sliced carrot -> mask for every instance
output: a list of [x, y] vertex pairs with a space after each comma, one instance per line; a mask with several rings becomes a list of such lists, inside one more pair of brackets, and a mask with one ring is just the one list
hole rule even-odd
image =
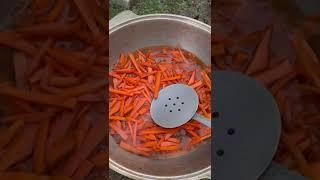
[[28, 61], [26, 57], [23, 53], [15, 52], [17, 53], [14, 53], [13, 61], [14, 61], [15, 76], [16, 86], [17, 87], [21, 89], [26, 89], [28, 88], [27, 75], [27, 70], [28, 72], [27, 65]]
[[206, 86], [211, 90], [211, 80], [206, 72], [202, 71], [201, 74], [202, 77]]
[[147, 108], [141, 108], [139, 112], [140, 115], [143, 115], [149, 111], [149, 109]]
[[150, 154], [153, 150], [154, 149], [142, 147], [136, 147], [138, 150], [146, 152], [150, 152]]
[[297, 58], [298, 63], [303, 70], [304, 70], [306, 77], [310, 78], [317, 87], [320, 87], [320, 81], [319, 70], [317, 69], [316, 68], [319, 61], [315, 53], [306, 41], [301, 36], [297, 34], [293, 34], [291, 37], [291, 40], [296, 51], [298, 57]]
[[153, 134], [149, 134], [142, 136], [145, 137], [145, 138], [150, 140], [155, 141], [157, 140], [156, 136]]
[[291, 81], [297, 77], [298, 73], [295, 71], [292, 72], [286, 76], [280, 79], [272, 85], [272, 86], [270, 90], [273, 93], [271, 94], [275, 94], [285, 86]]
[[141, 73], [142, 75], [142, 72], [133, 54], [129, 53], [129, 56], [132, 63], [140, 75]]
[[40, 21], [51, 22], [57, 20], [62, 14], [66, 6], [66, 2], [63, 0], [57, 0], [54, 4], [54, 6], [46, 16], [41, 16], [37, 19]]
[[288, 60], [286, 60], [282, 62], [277, 66], [272, 69], [269, 69], [259, 74], [255, 75], [255, 78], [259, 81], [266, 86], [267, 86], [285, 76], [289, 74], [294, 70], [292, 65], [291, 64]]
[[128, 137], [127, 133], [122, 130], [118, 127], [112, 124], [109, 124], [109, 125], [116, 133], [120, 135], [123, 140], [127, 140], [128, 138]]
[[182, 59], [184, 62], [186, 59], [186, 58], [180, 48], [179, 47], [179, 52]]
[[83, 142], [84, 139], [89, 129], [91, 124], [89, 118], [85, 116], [86, 117], [80, 117], [79, 123], [75, 134], [76, 134], [76, 141], [77, 147], [80, 147]]
[[177, 80], [181, 79], [181, 75], [177, 75], [177, 76], [170, 77], [160, 80], [162, 81], [165, 82], [163, 81], [168, 81]]
[[151, 130], [147, 129], [145, 130], [141, 130], [139, 133], [139, 135], [154, 134], [158, 134], [167, 133], [168, 131], [169, 130], [159, 129], [149, 129]]
[[144, 151], [139, 150], [136, 148], [131, 146], [123, 141], [120, 142], [120, 147], [130, 152], [138, 154], [144, 156], [150, 156], [150, 154]]
[[191, 76], [188, 82], [188, 85], [194, 84], [195, 80], [195, 75], [196, 71], [193, 71]]
[[4, 171], [8, 169], [8, 168], [16, 163], [25, 159], [32, 154], [34, 144], [37, 130], [37, 125], [32, 124], [34, 125], [26, 125], [22, 131], [15, 139], [14, 143], [12, 143], [7, 147], [5, 152], [1, 154], [0, 161], [0, 171]]
[[[60, 116], [56, 117], [55, 121], [50, 125], [50, 134], [47, 141], [47, 149], [51, 149], [52, 145], [56, 143], [57, 141], [67, 135], [68, 131], [72, 124], [72, 121], [75, 115], [73, 112], [69, 112], [68, 111], [64, 112], [61, 112]], [[46, 155], [49, 156], [49, 154]]]
[[195, 89], [196, 88], [202, 85], [203, 85], [202, 81], [200, 80], [191, 85], [191, 87]]
[[37, 50], [33, 45], [22, 39], [21, 38], [19, 35], [13, 33], [1, 32], [0, 35], [0, 43], [1, 45], [5, 45], [12, 48], [19, 50], [33, 56], [37, 53]]
[[132, 117], [137, 113], [138, 113], [138, 112], [145, 103], [146, 101], [146, 99], [144, 98], [140, 100], [139, 101], [137, 104], [136, 103], [134, 109], [132, 110], [129, 116]]
[[53, 58], [48, 58], [51, 60], [68, 67], [69, 68], [74, 69], [78, 71], [92, 73], [103, 76], [105, 75], [105, 71], [103, 69], [97, 68], [93, 66], [88, 63], [75, 58], [71, 53], [66, 50], [59, 48], [49, 48], [48, 50], [48, 54]]
[[100, 30], [96, 23], [94, 19], [94, 17], [91, 11], [86, 4], [86, 2], [82, 0], [73, 0], [76, 5], [78, 8], [84, 20], [91, 31], [94, 35], [95, 36], [100, 36], [101, 34]]
[[166, 141], [173, 142], [179, 144], [180, 142], [180, 140], [176, 138], [170, 138], [166, 139]]
[[39, 104], [43, 104], [61, 107], [66, 108], [72, 108], [74, 107], [76, 103], [75, 99], [61, 100], [58, 99], [60, 98], [56, 96], [39, 93], [21, 90], [16, 88], [5, 85], [0, 85], [0, 94], [3, 95], [16, 98], [27, 101]]
[[16, 121], [8, 128], [0, 132], [0, 150], [8, 144], [17, 134], [22, 129], [24, 125], [24, 122], [21, 120], [17, 120], [19, 121]]
[[161, 143], [160, 146], [161, 147], [172, 146], [176, 146], [177, 144], [178, 143], [167, 141], [165, 141]]
[[109, 92], [122, 95], [129, 96], [133, 96], [133, 94], [125, 91], [113, 89], [114, 88], [109, 88]]
[[150, 141], [146, 142], [140, 145], [143, 147], [147, 148], [151, 148], [157, 145], [157, 141]]
[[174, 145], [172, 146], [163, 146], [159, 147], [159, 150], [162, 151], [175, 151], [179, 149], [179, 146], [178, 145]]
[[51, 1], [49, 0], [34, 0], [32, 4], [32, 8], [33, 12], [36, 12], [40, 10], [42, 11], [44, 9], [48, 9], [50, 5]]
[[42, 173], [45, 172], [47, 167], [46, 168], [45, 155], [47, 142], [49, 130], [50, 121], [49, 120], [45, 120], [40, 123], [40, 126], [37, 133], [36, 142], [34, 151], [33, 162], [33, 168], [34, 172], [38, 173]]
[[133, 145], [136, 145], [137, 143], [137, 130], [138, 122], [136, 121], [134, 122], [133, 135]]
[[133, 143], [134, 134], [133, 129], [131, 123], [132, 122], [127, 122], [127, 124], [129, 128], [131, 139]]
[[248, 67], [246, 71], [246, 74], [252, 74], [263, 70], [268, 66], [269, 60], [269, 49], [272, 33], [272, 29], [270, 28], [268, 28], [265, 32], [264, 36], [262, 40], [258, 46], [255, 53], [254, 57], [252, 61]]
[[106, 136], [106, 131], [107, 131], [105, 122], [104, 120], [96, 119], [89, 130], [86, 137], [81, 145], [81, 147], [77, 148], [76, 152], [68, 159], [61, 173], [67, 176], [71, 176], [81, 164], [81, 162], [88, 158], [88, 157], [96, 147]]
[[64, 158], [72, 152], [76, 146], [76, 141], [75, 137], [70, 134], [67, 135], [60, 139], [56, 142], [49, 148], [47, 150], [47, 155], [46, 159], [49, 167], [51, 167], [55, 166], [58, 162]]
[[58, 87], [66, 87], [73, 86], [79, 83], [79, 79], [75, 77], [70, 76], [66, 77], [62, 76], [51, 76], [48, 83], [53, 86]]
[[200, 137], [201, 141], [202, 141], [211, 137], [211, 134], [208, 134]]
[[161, 79], [161, 73], [159, 70], [156, 74], [156, 78], [154, 92], [154, 98], [157, 98], [158, 97], [159, 89], [160, 91]]
[[134, 106], [135, 105], [128, 105], [130, 106], [126, 107], [124, 114], [127, 114], [133, 110]]
[[38, 36], [43, 37], [41, 36], [48, 37], [64, 37], [70, 35], [82, 26], [77, 22], [68, 24], [60, 22], [48, 22], [46, 23], [42, 23], [35, 25], [18, 28], [16, 31], [19, 33], [23, 34], [25, 36], [30, 36], [30, 37], [34, 36]]
[[198, 134], [191, 130], [188, 130], [186, 131], [194, 137], [200, 139], [200, 136]]
[[79, 167], [72, 176], [73, 179], [82, 180], [84, 180], [89, 174], [93, 169], [94, 168], [94, 164], [91, 162], [87, 160], [84, 160]]

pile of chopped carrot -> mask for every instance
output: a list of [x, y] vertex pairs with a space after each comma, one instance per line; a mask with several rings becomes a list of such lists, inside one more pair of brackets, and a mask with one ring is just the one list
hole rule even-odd
[[305, 38], [301, 30], [288, 35], [288, 41], [292, 45], [296, 58], [292, 60], [285, 56], [272, 56], [271, 43], [274, 33], [271, 27], [266, 27], [263, 31], [248, 33], [250, 34], [243, 34], [235, 38], [229, 38], [229, 34], [217, 33], [213, 36], [212, 47], [213, 69], [218, 70], [229, 70], [241, 72], [255, 78], [270, 90], [278, 104], [282, 119], [282, 132], [280, 144], [274, 160], [286, 166], [291, 170], [295, 170], [308, 177], [316, 180], [320, 179], [319, 173], [320, 169], [320, 108], [319, 104], [320, 86], [320, 61], [318, 56]]
[[203, 65], [195, 60], [195, 56], [190, 53], [177, 48], [167, 47], [152, 47], [126, 54], [121, 54], [117, 63], [113, 69], [109, 72], [110, 81], [109, 88], [109, 124], [110, 134], [114, 136], [120, 147], [128, 151], [139, 155], [146, 156], [158, 155], [170, 153], [177, 153], [181, 151], [187, 151], [195, 145], [207, 139], [211, 136], [211, 129], [193, 120], [192, 120], [178, 128], [168, 129], [160, 127], [152, 121], [149, 110], [153, 99], [157, 98], [159, 91], [163, 88], [171, 84], [180, 83], [188, 85], [194, 88], [198, 94], [199, 98], [199, 104], [198, 113], [210, 119], [211, 119], [211, 89], [210, 68]]
[[24, 179], [28, 180], [53, 179], [74, 179], [78, 180], [96, 177], [104, 177], [107, 170], [105, 164], [108, 160], [108, 150], [106, 138], [107, 134], [107, 125], [105, 120], [106, 104], [106, 91], [107, 81], [105, 77], [108, 60], [107, 44], [104, 32], [106, 25], [106, 20], [104, 16], [107, 6], [100, 1], [76, 0], [33, 0], [29, 10], [18, 20], [16, 27], [7, 32], [0, 32], [0, 46], [13, 49], [13, 59], [9, 59], [12, 65], [7, 69], [14, 69], [7, 76], [14, 75], [14, 78], [1, 78], [0, 87], [1, 105], [0, 130], [0, 179]]

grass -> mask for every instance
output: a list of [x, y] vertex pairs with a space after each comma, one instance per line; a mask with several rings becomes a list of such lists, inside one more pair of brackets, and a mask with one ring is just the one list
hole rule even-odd
[[[210, 10], [211, 4], [211, 0], [136, 0], [132, 7], [130, 7], [130, 10], [139, 15], [150, 14], [161, 13], [165, 13], [176, 14], [190, 17], [204, 22], [209, 23], [210, 16], [211, 14]], [[126, 9], [114, 1], [118, 0], [110, 0], [109, 3], [109, 19], [110, 19], [120, 12]]]

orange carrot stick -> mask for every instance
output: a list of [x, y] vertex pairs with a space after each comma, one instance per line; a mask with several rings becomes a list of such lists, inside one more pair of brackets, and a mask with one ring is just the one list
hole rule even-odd
[[34, 172], [38, 173], [42, 173], [46, 171], [45, 155], [48, 135], [50, 122], [49, 120], [45, 120], [40, 123], [40, 126], [37, 133], [36, 142], [34, 151], [33, 162], [33, 168]]
[[186, 131], [194, 137], [200, 139], [200, 136], [198, 134], [191, 130], [188, 130]]
[[138, 112], [144, 104], [145, 104], [146, 100], [145, 98], [141, 99], [140, 99], [136, 105], [135, 103], [135, 106], [133, 110], [131, 112], [129, 116], [132, 117], [134, 117], [135, 114], [138, 113]]
[[248, 67], [246, 71], [246, 74], [252, 74], [263, 70], [268, 66], [269, 60], [269, 47], [271, 39], [272, 33], [272, 29], [270, 28], [268, 28], [265, 32], [264, 36], [258, 47], [257, 46], [256, 52], [252, 61]]
[[161, 147], [172, 146], [176, 146], [177, 144], [178, 143], [167, 141], [165, 141], [160, 144]]
[[207, 73], [203, 71], [201, 73], [203, 79], [206, 86], [211, 90], [211, 82], [210, 78], [209, 78]]
[[57, 117], [56, 118], [50, 125], [50, 133], [49, 137], [47, 141], [47, 149], [51, 149], [52, 145], [62, 138], [67, 134], [70, 127], [71, 127], [73, 118], [74, 118], [75, 114], [72, 112], [64, 111], [66, 112], [61, 112], [61, 115]]
[[181, 79], [181, 75], [177, 75], [177, 76], [170, 77], [163, 79], [162, 78], [162, 82], [168, 81], [177, 80]]
[[157, 141], [149, 141], [147, 142], [146, 142], [140, 145], [143, 147], [148, 148], [149, 148], [153, 147], [157, 145]]
[[97, 119], [92, 123], [92, 127], [89, 130], [86, 137], [81, 145], [81, 147], [77, 148], [76, 152], [68, 159], [63, 169], [62, 174], [69, 176], [71, 176], [81, 164], [81, 162], [88, 158], [88, 157], [96, 147], [106, 136], [107, 127], [104, 120]]
[[179, 144], [181, 142], [176, 138], [169, 138], [165, 140], [167, 141], [177, 143]]
[[120, 147], [130, 152], [131, 152], [144, 156], [150, 156], [150, 154], [146, 152], [139, 150], [136, 148], [131, 146], [123, 141], [120, 142]]
[[47, 52], [53, 59], [49, 58], [49, 60], [51, 60], [63, 65], [69, 68], [74, 69], [78, 71], [92, 73], [103, 76], [105, 75], [105, 71], [103, 69], [97, 68], [93, 66], [86, 62], [82, 61], [77, 58], [75, 58], [73, 54], [66, 50], [59, 48], [49, 48]]
[[175, 151], [179, 149], [179, 146], [178, 145], [174, 145], [172, 146], [163, 146], [159, 147], [159, 150], [162, 151]]
[[298, 74], [296, 71], [291, 72], [289, 75], [288, 75], [282, 78], [273, 84], [270, 90], [272, 93], [273, 94], [277, 94], [277, 92], [283, 88], [285, 86], [292, 80], [296, 78]]
[[49, 79], [49, 85], [57, 87], [67, 87], [77, 85], [75, 84], [79, 83], [79, 79], [75, 77], [69, 76], [70, 77], [58, 76], [51, 76]]
[[93, 14], [86, 4], [86, 1], [80, 0], [73, 0], [77, 7], [78, 7], [79, 11], [87, 25], [95, 37], [96, 36], [100, 36], [101, 34], [101, 32], [94, 19], [94, 15]]
[[293, 67], [288, 60], [285, 60], [277, 66], [272, 69], [269, 69], [259, 74], [255, 75], [255, 78], [266, 86], [270, 85], [270, 84], [279, 79], [289, 74], [290, 73], [294, 70]]
[[127, 124], [129, 128], [131, 138], [132, 142], [134, 137], [133, 136], [134, 133], [133, 130], [131, 123], [132, 122], [128, 122]]
[[23, 127], [24, 126], [24, 122], [21, 120], [17, 120], [19, 121], [16, 121], [8, 128], [0, 132], [0, 150], [8, 144], [17, 134]]
[[197, 72], [193, 71], [191, 76], [188, 82], [189, 87], [192, 83], [193, 85], [195, 81], [195, 73]]
[[73, 108], [76, 104], [76, 103], [75, 99], [61, 100], [56, 96], [33, 92], [16, 89], [16, 88], [5, 85], [0, 85], [0, 94], [3, 95], [16, 98], [27, 101], [39, 104], [43, 104], [61, 107], [66, 108]]
[[109, 88], [109, 92], [122, 95], [128, 96], [132, 96], [134, 95], [130, 93], [125, 91], [113, 89], [114, 88]]
[[25, 159], [30, 155], [32, 154], [33, 147], [35, 140], [37, 129], [37, 125], [32, 124], [34, 125], [26, 125], [21, 133], [15, 139], [14, 143], [11, 144], [7, 147], [5, 152], [1, 155], [0, 160], [0, 171], [4, 171], [8, 169], [11, 166]]
[[59, 1], [55, 1], [54, 6], [49, 13], [45, 16], [41, 16], [37, 19], [40, 21], [51, 22], [57, 20], [62, 14], [66, 6], [66, 2], [63, 0], [57, 0]]
[[84, 160], [81, 164], [80, 166], [72, 176], [73, 179], [81, 180], [85, 180], [85, 179], [89, 174], [94, 167], [94, 164], [91, 162], [87, 160]]
[[57, 141], [51, 146], [47, 150], [46, 160], [49, 167], [54, 167], [59, 161], [63, 159], [73, 151], [76, 146], [76, 140], [74, 136], [70, 134], [68, 134]]
[[142, 71], [141, 71], [139, 66], [133, 54], [129, 53], [129, 56], [132, 63], [140, 75], [141, 73], [142, 75]]
[[37, 53], [37, 50], [33, 45], [22, 39], [21, 38], [20, 36], [14, 33], [1, 32], [0, 35], [0, 44], [3, 45], [19, 50], [33, 56]]
[[127, 140], [128, 138], [128, 137], [127, 133], [118, 127], [113, 124], [109, 124], [109, 125], [114, 131], [120, 135], [123, 140]]
[[319, 61], [316, 54], [315, 53], [306, 41], [302, 37], [297, 34], [292, 34], [291, 39], [293, 46], [296, 51], [297, 55], [297, 61], [300, 66], [299, 67], [303, 69], [304, 75], [312, 80], [314, 84], [318, 87], [320, 87], [320, 82], [319, 69], [315, 69], [318, 67]]
[[26, 57], [23, 53], [15, 52], [14, 55], [13, 59], [14, 63], [15, 75], [16, 87], [22, 89], [26, 89], [28, 88], [27, 75], [28, 67], [27, 69], [28, 62], [26, 61], [28, 61]]
[[138, 125], [137, 121], [134, 122], [133, 135], [133, 145], [136, 145], [137, 137], [137, 125]]
[[160, 91], [161, 79], [161, 71], [158, 71], [156, 74], [155, 86], [154, 91], [154, 98], [156, 99], [158, 97], [159, 89]]
[[202, 85], [203, 84], [201, 80], [198, 81], [191, 85], [191, 87], [195, 89], [196, 88]]
[[86, 82], [77, 86], [72, 87], [64, 89], [58, 96], [62, 98], [62, 99], [67, 98], [78, 96], [88, 93], [93, 92], [106, 86], [108, 82], [104, 79], [96, 79], [95, 81], [91, 82]]
[[90, 127], [90, 119], [88, 119], [88, 117], [84, 116], [86, 117], [80, 117], [79, 123], [76, 131], [76, 139], [77, 147], [80, 147], [83, 142], [84, 139]]
[[153, 134], [149, 134], [142, 136], [145, 137], [145, 138], [150, 140], [155, 141], [157, 140], [156, 136]]
[[60, 22], [49, 22], [47, 23], [43, 23], [35, 25], [18, 28], [16, 31], [19, 33], [24, 34], [22, 35], [27, 36], [34, 37], [32, 36], [57, 37], [62, 37], [70, 35], [82, 26], [79, 25], [81, 24], [77, 22], [68, 24]]
[[46, 112], [31, 112], [29, 113], [19, 114], [13, 115], [2, 117], [0, 119], [0, 123], [7, 123], [5, 124], [12, 123], [16, 123], [16, 122], [21, 120], [25, 122], [36, 122], [40, 121], [44, 119], [49, 119], [52, 115], [53, 117], [54, 113]]

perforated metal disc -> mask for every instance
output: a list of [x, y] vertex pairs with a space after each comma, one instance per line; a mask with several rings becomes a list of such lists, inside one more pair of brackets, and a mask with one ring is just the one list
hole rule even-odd
[[230, 180], [236, 179], [239, 180], [257, 180], [270, 164], [276, 151], [280, 136], [281, 127], [280, 114], [277, 108], [277, 105], [272, 96], [262, 85], [253, 79], [239, 73], [220, 71], [213, 73], [213, 77], [214, 97], [212, 98], [214, 107], [213, 110], [219, 112], [219, 117], [212, 122], [214, 129], [212, 148], [214, 153], [213, 156], [213, 173], [214, 179], [221, 180], [221, 179]]
[[198, 107], [199, 101], [198, 96], [194, 89], [186, 85], [182, 84], [174, 84], [164, 88], [160, 90], [157, 99], [153, 100], [151, 106], [150, 113], [151, 111], [151, 116], [154, 122], [160, 126], [167, 128], [172, 128], [180, 126], [184, 124], [192, 118], [196, 112]]

